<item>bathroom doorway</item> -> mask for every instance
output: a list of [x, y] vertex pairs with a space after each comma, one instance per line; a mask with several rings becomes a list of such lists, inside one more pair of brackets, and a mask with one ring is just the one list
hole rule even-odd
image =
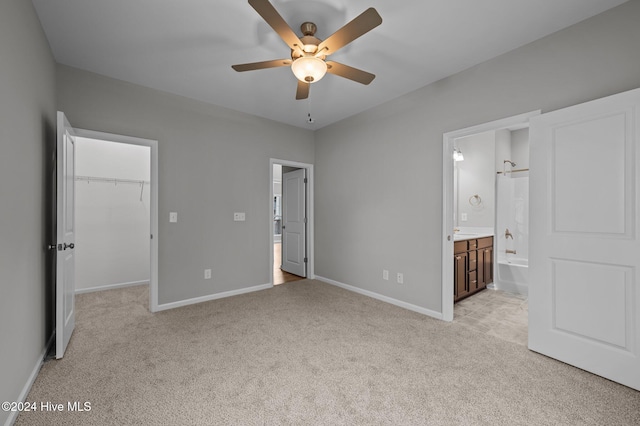
[[[498, 172], [504, 173], [504, 160], [511, 155], [511, 144], [503, 142], [516, 134], [516, 138], [523, 135], [515, 133], [528, 127], [529, 120], [532, 116], [539, 115], [540, 110], [443, 134], [443, 215], [442, 278], [442, 304], [443, 320], [454, 321], [454, 242], [457, 234], [463, 234], [458, 230], [463, 229], [469, 238], [476, 236], [483, 237], [492, 236], [498, 250], [506, 250], [499, 237], [504, 237], [496, 228], [496, 185]], [[483, 157], [484, 167], [482, 183], [467, 173], [471, 173], [475, 166], [462, 167], [455, 164], [470, 161], [477, 155]], [[488, 150], [477, 145], [470, 145], [478, 138], [487, 140], [492, 147]], [[493, 247], [491, 266], [495, 276], [497, 253]], [[470, 187], [460, 191], [460, 185], [470, 182]], [[461, 155], [465, 160], [459, 161]], [[454, 153], [458, 160], [454, 160]], [[467, 148], [466, 154], [463, 148]]]

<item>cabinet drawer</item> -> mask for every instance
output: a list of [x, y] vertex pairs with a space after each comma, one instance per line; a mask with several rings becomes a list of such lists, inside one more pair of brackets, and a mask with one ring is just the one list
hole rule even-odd
[[478, 288], [477, 274], [475, 270], [473, 271], [469, 271], [468, 274], [468, 285], [469, 291], [472, 291]]
[[469, 239], [471, 240], [467, 240], [468, 245], [467, 249], [470, 250], [474, 250], [477, 248], [477, 244], [478, 240], [474, 239]]
[[468, 254], [468, 269], [469, 271], [473, 271], [477, 269], [477, 251], [470, 251]]
[[459, 253], [466, 252], [467, 250], [467, 241], [457, 241], [455, 242], [454, 243], [454, 253]]
[[477, 248], [484, 248], [493, 246], [493, 237], [484, 237], [486, 238], [481, 238], [477, 240]]

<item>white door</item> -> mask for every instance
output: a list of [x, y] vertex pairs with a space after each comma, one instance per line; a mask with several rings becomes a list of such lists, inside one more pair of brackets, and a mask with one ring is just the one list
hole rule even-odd
[[530, 349], [636, 389], [640, 390], [640, 288], [638, 283], [640, 266], [640, 249], [638, 211], [640, 196], [640, 89], [631, 91], [531, 118], [530, 199], [530, 226], [529, 345]]
[[282, 270], [302, 277], [306, 277], [306, 260], [305, 256], [306, 250], [306, 184], [305, 169], [299, 169], [294, 171], [283, 174], [282, 183], [283, 196], [282, 215], [283, 219], [282, 236]]
[[63, 112], [57, 112], [57, 229], [56, 272], [56, 358], [62, 358], [71, 337], [75, 324], [75, 261], [74, 257], [75, 231], [75, 135]]

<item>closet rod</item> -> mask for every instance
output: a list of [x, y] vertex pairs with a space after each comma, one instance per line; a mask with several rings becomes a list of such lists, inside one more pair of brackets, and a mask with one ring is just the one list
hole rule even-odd
[[117, 184], [121, 183], [128, 184], [138, 184], [136, 185], [145, 184], [149, 184], [149, 181], [139, 180], [124, 179], [114, 178], [94, 177], [90, 176], [80, 176], [76, 175], [75, 180], [78, 181], [101, 182], [105, 182]]
[[521, 172], [529, 171], [529, 169], [528, 168], [525, 168], [521, 169], [516, 169], [504, 172], [498, 171], [497, 174], [503, 174]]

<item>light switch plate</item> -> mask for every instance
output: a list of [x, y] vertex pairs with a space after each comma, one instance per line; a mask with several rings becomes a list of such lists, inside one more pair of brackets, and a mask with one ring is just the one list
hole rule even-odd
[[170, 212], [169, 219], [170, 222], [172, 223], [176, 223], [178, 218], [178, 216], [177, 212]]
[[246, 220], [246, 216], [244, 212], [235, 212], [234, 215], [234, 221], [244, 221]]
[[467, 213], [461, 213], [461, 221], [467, 221], [468, 219]]

